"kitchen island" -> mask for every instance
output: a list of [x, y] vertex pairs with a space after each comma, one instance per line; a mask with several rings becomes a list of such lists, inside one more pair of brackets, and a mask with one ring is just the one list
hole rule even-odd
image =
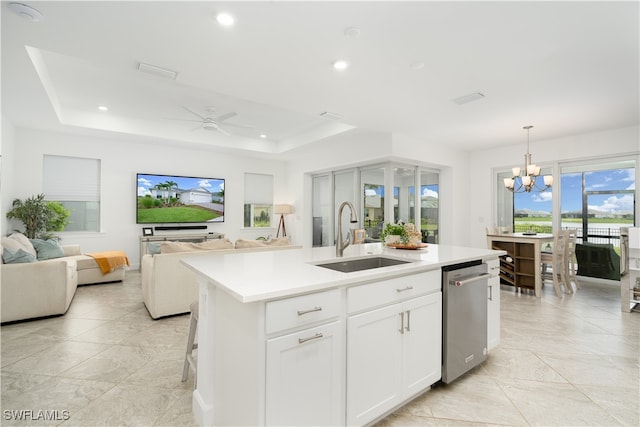
[[[197, 387], [193, 395], [193, 410], [196, 418], [201, 425], [362, 425], [378, 419], [427, 389], [441, 377], [442, 310], [441, 267], [478, 259], [497, 266], [497, 257], [505, 252], [484, 249], [437, 245], [418, 250], [403, 250], [384, 248], [378, 243], [349, 246], [338, 261], [382, 257], [406, 262], [402, 264], [345, 273], [317, 265], [335, 261], [335, 247], [309, 248], [269, 252], [222, 255], [196, 255], [185, 257], [182, 262], [197, 275], [200, 284], [199, 303]], [[499, 317], [499, 300], [478, 302], [489, 304]], [[493, 346], [499, 341], [491, 330]], [[488, 295], [499, 296], [499, 291], [488, 291]]]

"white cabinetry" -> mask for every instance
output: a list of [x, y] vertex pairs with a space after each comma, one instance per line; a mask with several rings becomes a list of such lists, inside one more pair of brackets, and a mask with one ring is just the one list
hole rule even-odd
[[342, 366], [343, 362], [343, 335], [341, 322], [333, 322], [328, 324], [267, 340], [266, 397], [266, 424], [274, 426], [293, 425], [297, 426], [310, 425], [343, 425], [343, 391], [344, 387]]
[[[350, 315], [347, 320], [347, 425], [363, 425], [384, 414], [412, 396], [426, 389], [441, 377], [441, 342], [442, 320], [440, 282], [440, 271], [435, 271], [359, 286], [348, 290], [348, 305], [350, 309], [371, 306], [376, 308]], [[398, 302], [378, 307], [381, 300], [376, 297], [383, 294]], [[424, 295], [415, 296], [416, 292]]]
[[488, 281], [488, 285], [487, 336], [487, 346], [488, 350], [495, 348], [500, 342], [500, 279], [499, 275], [500, 271], [499, 259], [493, 259], [488, 261], [487, 261], [490, 277]]
[[[342, 425], [344, 418], [344, 371], [343, 366], [344, 342], [343, 323], [339, 319], [341, 298], [339, 290], [332, 290], [266, 303], [266, 333], [273, 333], [266, 343], [266, 404], [265, 417], [267, 425]], [[296, 328], [294, 332], [282, 335], [282, 331], [290, 330]], [[296, 330], [303, 326], [311, 324], [316, 326]]]

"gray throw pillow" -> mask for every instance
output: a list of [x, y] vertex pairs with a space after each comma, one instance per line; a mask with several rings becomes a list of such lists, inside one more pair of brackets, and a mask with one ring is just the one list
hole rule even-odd
[[64, 257], [64, 251], [57, 241], [55, 240], [30, 239], [30, 241], [36, 250], [38, 260], [43, 260]]
[[2, 259], [5, 264], [24, 263], [36, 262], [37, 260], [35, 256], [26, 251], [22, 249], [13, 250], [5, 247], [2, 253]]

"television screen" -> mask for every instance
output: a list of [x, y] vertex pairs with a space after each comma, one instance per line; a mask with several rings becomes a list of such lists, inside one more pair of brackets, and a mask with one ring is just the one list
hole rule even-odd
[[224, 188], [225, 180], [218, 178], [190, 177], [152, 174], [137, 174], [137, 224], [195, 223], [224, 222]]

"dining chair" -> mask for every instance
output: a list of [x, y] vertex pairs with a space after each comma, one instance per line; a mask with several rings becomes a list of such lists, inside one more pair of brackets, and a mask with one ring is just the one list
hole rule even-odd
[[486, 229], [485, 230], [487, 235], [494, 235], [499, 234], [499, 230], [498, 227], [486, 227]]
[[[560, 286], [564, 285], [567, 293], [571, 293], [570, 285], [567, 285], [568, 281], [566, 273], [566, 246], [568, 238], [568, 230], [559, 230], [554, 233], [552, 252], [543, 251], [541, 254], [541, 273], [542, 286], [547, 279], [551, 278], [557, 296], [561, 298], [563, 294]], [[551, 267], [551, 273], [548, 272], [548, 267]]]
[[509, 234], [513, 233], [513, 226], [499, 226], [498, 229], [499, 234]]
[[576, 244], [577, 240], [577, 229], [567, 229], [567, 235], [568, 237], [565, 250], [566, 250], [565, 270], [565, 274], [567, 282], [566, 283], [569, 289], [573, 291], [571, 282], [574, 282], [576, 286], [576, 290], [580, 288], [579, 283], [577, 279], [577, 261], [575, 253]]

